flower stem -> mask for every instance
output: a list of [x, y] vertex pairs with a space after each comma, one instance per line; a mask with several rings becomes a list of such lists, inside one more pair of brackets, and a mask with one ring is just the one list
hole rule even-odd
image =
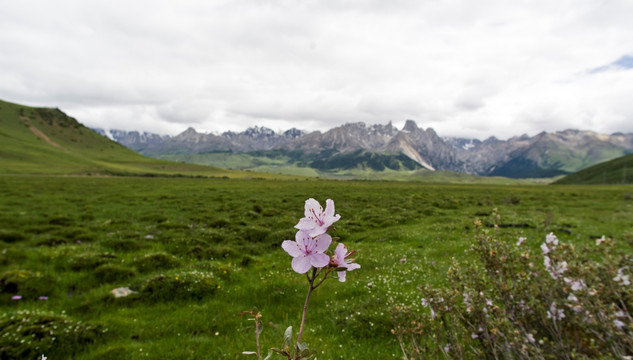
[[259, 337], [260, 332], [258, 331], [259, 329], [259, 324], [257, 318], [256, 320], [255, 330], [256, 342], [256, 351], [257, 359], [260, 360], [261, 360], [260, 344]]
[[309, 302], [312, 291], [316, 288], [312, 285], [314, 285], [314, 281], [317, 274], [316, 273], [316, 268], [313, 268], [312, 273], [312, 277], [308, 276], [308, 280], [309, 284], [308, 290], [305, 302], [304, 304], [302, 318], [299, 331], [297, 338], [297, 342], [300, 343], [302, 338], [302, 335], [304, 330], [308, 307]]

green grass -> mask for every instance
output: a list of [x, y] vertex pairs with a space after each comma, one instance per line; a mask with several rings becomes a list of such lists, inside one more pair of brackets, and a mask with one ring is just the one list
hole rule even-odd
[[[397, 342], [392, 336], [387, 303], [419, 304], [418, 285], [429, 283], [442, 286], [450, 258], [465, 258], [475, 219], [490, 223], [487, 215], [496, 207], [502, 215], [501, 224], [516, 226], [501, 228], [502, 237], [513, 242], [520, 236], [526, 236], [530, 245], [537, 249], [545, 235], [553, 230], [563, 241], [588, 244], [604, 234], [624, 244], [631, 241], [633, 205], [629, 187], [446, 185], [397, 182], [256, 180], [189, 178], [15, 176], [3, 175], [0, 182], [0, 326], [6, 326], [9, 316], [24, 318], [27, 311], [36, 320], [59, 328], [86, 329], [84, 337], [60, 337], [55, 344], [46, 333], [40, 349], [29, 347], [33, 354], [44, 353], [51, 358], [66, 358], [69, 347], [75, 349], [77, 359], [242, 359], [241, 351], [254, 350], [251, 323], [237, 313], [257, 306], [264, 316], [263, 347], [279, 346], [286, 326], [298, 327], [307, 284], [304, 277], [291, 271], [290, 258], [280, 247], [282, 240], [294, 238], [294, 226], [303, 213], [303, 202], [309, 197], [335, 200], [337, 213], [342, 216], [332, 233], [352, 249], [358, 249], [357, 261], [363, 268], [349, 273], [346, 284], [331, 280], [313, 294], [304, 340], [319, 351], [319, 359], [350, 359], [401, 358]], [[127, 298], [113, 299], [111, 289], [128, 286], [137, 292]], [[12, 335], [32, 342], [11, 327], [4, 327]], [[10, 300], [14, 295], [23, 295], [23, 300]]]

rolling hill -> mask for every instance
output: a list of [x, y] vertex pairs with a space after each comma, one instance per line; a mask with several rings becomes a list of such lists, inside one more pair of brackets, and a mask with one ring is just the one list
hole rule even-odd
[[555, 184], [633, 184], [633, 154], [631, 154], [595, 165], [564, 177], [553, 183]]
[[[155, 175], [174, 176], [178, 175], [216, 177], [246, 177], [254, 175], [245, 172], [228, 170], [193, 164], [186, 164], [149, 158], [135, 152], [94, 132], [58, 109], [29, 107], [0, 100], [0, 174], [38, 174], [93, 175]], [[273, 177], [263, 173], [261, 177]]]

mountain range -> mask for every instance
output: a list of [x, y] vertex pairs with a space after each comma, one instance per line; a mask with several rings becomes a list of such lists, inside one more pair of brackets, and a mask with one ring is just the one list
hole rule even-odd
[[[476, 139], [441, 137], [431, 128], [423, 129], [412, 120], [407, 120], [403, 128], [398, 129], [390, 123], [383, 125], [367, 125], [363, 123], [350, 123], [322, 132], [306, 132], [294, 128], [280, 133], [264, 127], [255, 126], [242, 132], [225, 132], [219, 135], [199, 133], [192, 127], [175, 136], [164, 136], [145, 132], [93, 129], [127, 147], [147, 156], [173, 160], [184, 160], [220, 166], [204, 159], [221, 153], [226, 156], [247, 154], [254, 157], [284, 159], [284, 163], [326, 171], [336, 169], [369, 168], [373, 170], [445, 170], [481, 176], [500, 176], [514, 178], [541, 178], [569, 174], [601, 162], [613, 159], [633, 152], [633, 134], [618, 133], [607, 135], [590, 131], [572, 130], [559, 131], [551, 133], [543, 132], [533, 136], [524, 135], [502, 140], [492, 137], [482, 141]], [[262, 161], [244, 165], [240, 168], [253, 168]]]

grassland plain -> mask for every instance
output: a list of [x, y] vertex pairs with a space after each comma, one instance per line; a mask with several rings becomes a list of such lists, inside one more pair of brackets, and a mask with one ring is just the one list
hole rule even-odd
[[[487, 223], [493, 207], [501, 212], [501, 237], [512, 242], [522, 235], [535, 250], [551, 230], [563, 240], [581, 245], [605, 234], [625, 247], [633, 241], [633, 188], [625, 186], [532, 186], [446, 185], [394, 182], [253, 180], [173, 178], [37, 176], [0, 176], [0, 348], [3, 358], [34, 359], [42, 353], [53, 359], [241, 359], [243, 350], [254, 350], [254, 338], [249, 320], [237, 314], [256, 305], [263, 314], [264, 328], [261, 338], [263, 349], [280, 345], [286, 325], [298, 326], [307, 285], [304, 277], [291, 271], [290, 258], [280, 247], [281, 241], [295, 237], [293, 227], [302, 215], [306, 198], [333, 199], [341, 218], [331, 233], [359, 253], [355, 256], [362, 269], [350, 273], [345, 284], [333, 279], [313, 293], [304, 340], [319, 351], [318, 359], [378, 359], [401, 358], [397, 341], [390, 334], [389, 304], [419, 304], [418, 285], [429, 283], [442, 286], [451, 257], [466, 258], [475, 218]], [[114, 299], [110, 290], [124, 286], [136, 291], [131, 296]]]

